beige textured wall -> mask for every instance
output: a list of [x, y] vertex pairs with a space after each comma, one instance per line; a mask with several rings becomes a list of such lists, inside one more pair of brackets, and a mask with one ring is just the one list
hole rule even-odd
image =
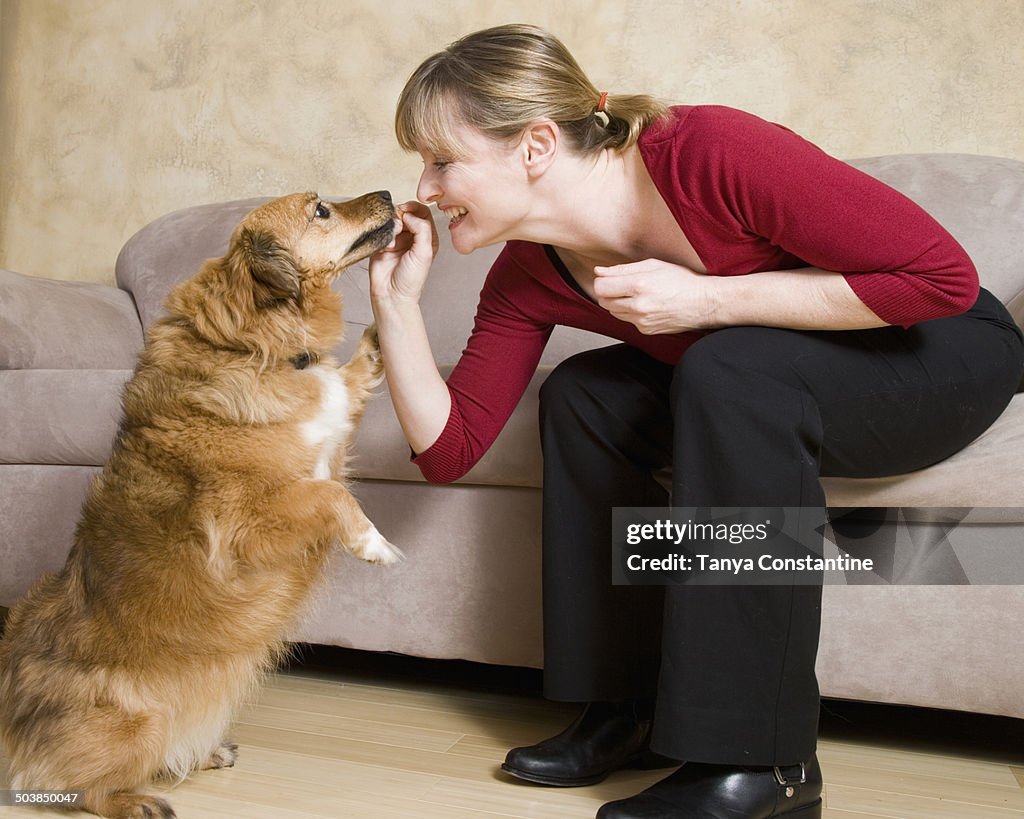
[[0, 0], [0, 266], [35, 275], [109, 282], [121, 243], [147, 221], [172, 209], [208, 201], [305, 189], [345, 195], [388, 186], [399, 198], [412, 198], [419, 160], [399, 152], [390, 133], [394, 102], [406, 75], [426, 56], [466, 31], [502, 22], [523, 21], [545, 25], [564, 39], [599, 86], [615, 91], [646, 91], [675, 101], [724, 103], [785, 123], [838, 156], [859, 156], [893, 152], [942, 151], [987, 153], [1024, 159], [1024, 2], [1018, 0], [630, 0], [600, 4], [531, 0], [483, 3], [474, 0], [162, 0]]

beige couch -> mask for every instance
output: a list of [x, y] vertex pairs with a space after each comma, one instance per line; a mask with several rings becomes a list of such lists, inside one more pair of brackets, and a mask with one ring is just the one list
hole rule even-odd
[[[1024, 591], [1014, 570], [1024, 538], [1024, 397], [1018, 395], [996, 425], [965, 451], [923, 472], [889, 479], [826, 481], [829, 504], [838, 507], [885, 507], [900, 526], [864, 539], [857, 530], [831, 536], [845, 548], [865, 548], [892, 561], [878, 574], [834, 578], [826, 588], [818, 675], [825, 696], [1024, 716], [1020, 682], [1024, 667]], [[537, 667], [541, 664], [540, 530], [540, 461], [536, 419], [537, 389], [553, 363], [573, 351], [608, 341], [588, 334], [559, 328], [523, 401], [492, 450], [468, 476], [452, 486], [428, 486], [411, 463], [386, 394], [372, 401], [357, 442], [358, 494], [383, 533], [406, 551], [407, 561], [396, 569], [379, 569], [339, 554], [321, 593], [290, 636], [298, 640], [431, 657]], [[223, 252], [230, 229], [260, 199], [196, 207], [170, 214], [143, 228], [126, 244], [116, 263], [117, 288], [43, 280], [0, 270], [0, 606], [10, 606], [42, 572], [57, 568], [64, 560], [85, 488], [107, 455], [119, 415], [119, 387], [128, 378], [145, 329], [160, 313], [162, 299], [173, 284], [195, 271], [204, 258]], [[965, 155], [903, 155], [860, 160], [854, 163], [909, 194], [941, 220], [972, 253], [985, 284], [1024, 322], [1024, 162]], [[454, 363], [470, 330], [477, 295], [495, 248], [461, 258], [453, 252], [442, 229], [442, 246], [423, 304], [437, 359], [443, 366]], [[351, 346], [370, 317], [365, 269], [355, 268], [342, 281]], [[986, 568], [973, 558], [996, 549]]]

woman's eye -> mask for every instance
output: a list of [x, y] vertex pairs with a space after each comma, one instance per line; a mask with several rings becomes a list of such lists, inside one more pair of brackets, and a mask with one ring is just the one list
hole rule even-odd
[[439, 170], [443, 170], [451, 164], [449, 161], [438, 160], [433, 163], [435, 169]]
[[320, 219], [324, 219], [329, 218], [330, 212], [328, 208], [322, 203], [318, 203], [315, 210], [315, 217]]

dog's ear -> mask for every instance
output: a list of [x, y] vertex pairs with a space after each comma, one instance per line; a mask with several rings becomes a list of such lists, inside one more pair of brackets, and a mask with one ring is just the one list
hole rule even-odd
[[285, 301], [299, 302], [301, 297], [301, 281], [300, 272], [294, 259], [282, 245], [268, 232], [245, 227], [239, 236], [234, 252], [236, 264], [253, 279], [256, 307], [266, 308]]

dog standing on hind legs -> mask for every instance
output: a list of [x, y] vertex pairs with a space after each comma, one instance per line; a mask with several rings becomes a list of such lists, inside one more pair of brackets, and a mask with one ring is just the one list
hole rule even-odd
[[346, 448], [372, 389], [384, 376], [373, 327], [365, 332], [352, 359], [342, 367], [329, 354], [343, 334], [340, 297], [330, 286], [344, 268], [391, 243], [396, 225], [390, 195], [378, 192], [342, 204], [323, 201], [315, 194], [295, 194], [272, 201], [249, 214], [233, 233], [228, 251], [174, 289], [166, 300], [167, 315], [151, 327], [134, 373], [123, 393], [123, 415], [111, 458], [90, 488], [67, 563], [60, 572], [46, 576], [11, 610], [0, 647], [0, 735], [9, 755], [13, 789], [81, 792], [77, 808], [117, 819], [175, 816], [166, 800], [137, 792], [154, 778], [234, 765], [237, 747], [224, 739], [235, 709], [283, 653], [283, 634], [309, 596], [335, 542], [370, 563], [395, 564], [402, 556], [371, 524], [344, 484]]

